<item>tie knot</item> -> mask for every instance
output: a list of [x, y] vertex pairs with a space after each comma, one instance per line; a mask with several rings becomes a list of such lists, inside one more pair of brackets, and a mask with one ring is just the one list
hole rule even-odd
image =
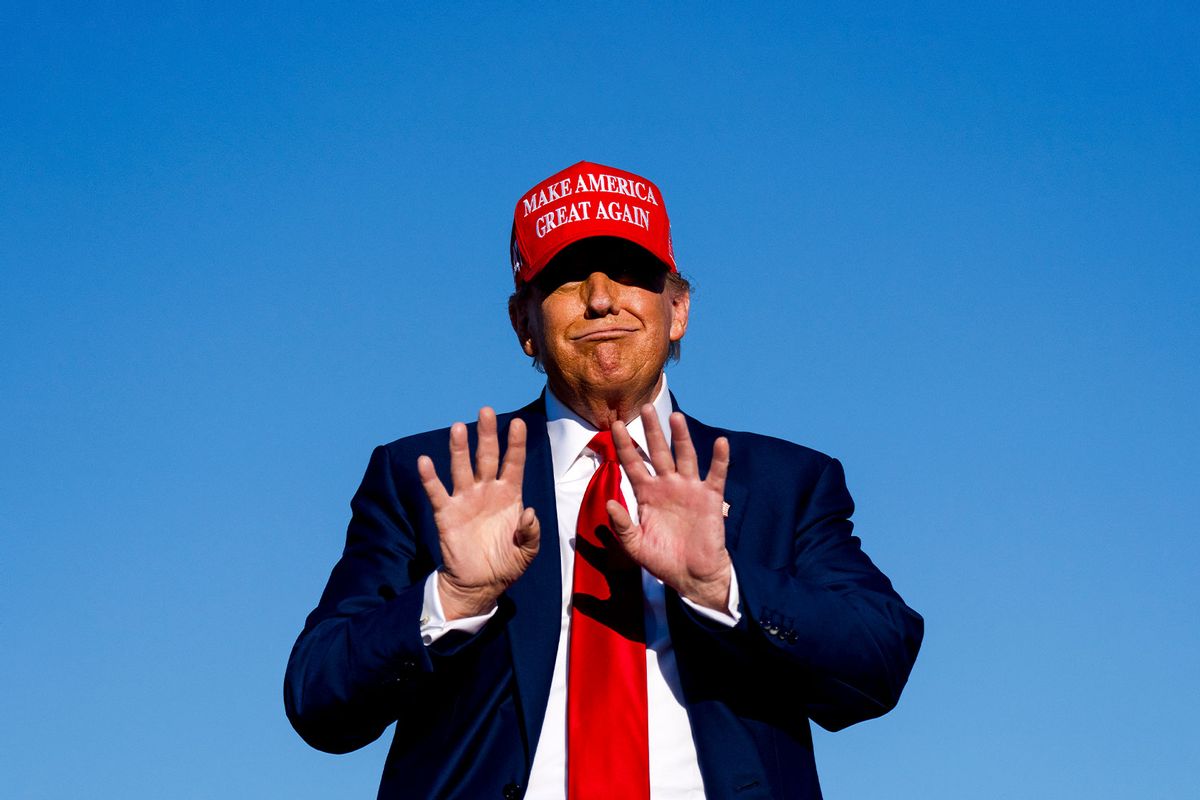
[[617, 460], [615, 445], [610, 430], [605, 430], [597, 433], [589, 443], [589, 448], [599, 456], [603, 462], [616, 462]]

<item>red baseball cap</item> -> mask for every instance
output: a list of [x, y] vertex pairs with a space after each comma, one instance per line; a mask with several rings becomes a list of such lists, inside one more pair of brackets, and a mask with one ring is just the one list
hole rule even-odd
[[670, 224], [660, 190], [650, 181], [633, 173], [582, 160], [533, 186], [516, 204], [511, 242], [511, 256], [515, 282], [518, 286], [533, 279], [556, 255], [569, 245], [589, 237], [617, 237], [639, 245], [660, 261], [671, 272], [677, 272], [670, 232]]

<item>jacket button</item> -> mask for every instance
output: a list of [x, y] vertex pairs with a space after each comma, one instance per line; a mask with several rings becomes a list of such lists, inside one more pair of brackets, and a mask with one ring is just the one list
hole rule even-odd
[[502, 791], [504, 800], [517, 800], [520, 796], [520, 785], [513, 783], [509, 783], [504, 786]]
[[786, 634], [786, 641], [790, 644], [795, 644], [798, 640], [798, 636], [797, 632], [793, 630], [789, 630]]

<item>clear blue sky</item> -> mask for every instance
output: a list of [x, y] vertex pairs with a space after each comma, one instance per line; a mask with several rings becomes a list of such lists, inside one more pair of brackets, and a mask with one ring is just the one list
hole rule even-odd
[[888, 4], [661, 7], [460, 4], [446, 10], [299, 4], [0, 4], [0, 772], [6, 798], [374, 798], [385, 746], [335, 758], [306, 748], [284, 719], [280, 685], [288, 650], [341, 548], [350, 499], [374, 444], [472, 416], [480, 404], [515, 408], [540, 390], [507, 325], [511, 206], [530, 184], [581, 158], [648, 174], [665, 192], [681, 266], [699, 285], [683, 359], [670, 376], [682, 405], [700, 419], [804, 442], [844, 461], [865, 547], [927, 621], [927, 638], [901, 706], [889, 716], [815, 741], [829, 798], [1195, 798], [1200, 662], [1200, 468], [1200, 14], [1193, 3]]

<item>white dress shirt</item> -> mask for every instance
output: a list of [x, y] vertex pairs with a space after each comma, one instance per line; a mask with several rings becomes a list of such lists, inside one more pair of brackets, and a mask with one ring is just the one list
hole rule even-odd
[[[601, 460], [588, 446], [597, 429], [570, 410], [547, 389], [545, 401], [554, 475], [562, 582], [560, 635], [544, 722], [534, 757], [526, 798], [533, 800], [562, 800], [566, 793], [566, 724], [568, 647], [573, 579], [576, 523], [584, 492]], [[644, 610], [647, 641], [647, 680], [651, 797], [655, 800], [681, 800], [705, 797], [694, 743], [679, 683], [674, 650], [667, 627], [664, 584], [643, 570]], [[421, 632], [426, 644], [431, 644], [451, 629], [477, 633], [493, 614], [447, 622], [437, 592], [437, 572], [426, 580]], [[731, 576], [728, 613], [716, 612], [684, 600], [696, 612], [716, 622], [732, 626], [737, 623], [739, 597], [736, 575]], [[671, 439], [669, 416], [672, 410], [664, 373], [662, 386], [653, 403], [668, 444]], [[651, 474], [646, 437], [640, 417], [627, 426]], [[634, 522], [638, 520], [637, 500], [623, 468], [621, 489]]]

